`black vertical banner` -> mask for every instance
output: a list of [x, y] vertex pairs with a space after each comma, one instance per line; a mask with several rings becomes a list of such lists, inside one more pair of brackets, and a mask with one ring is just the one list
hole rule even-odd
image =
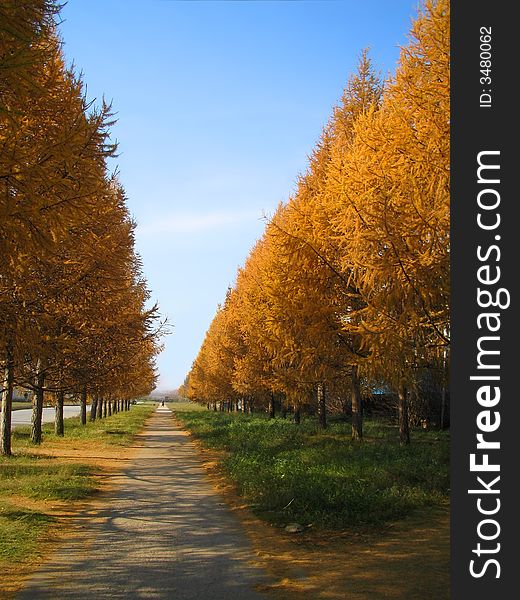
[[519, 104], [516, 96], [518, 45], [517, 19], [512, 12], [513, 2], [480, 0], [464, 2], [452, 1], [451, 77], [452, 105], [451, 133], [452, 319], [451, 385], [452, 597], [456, 600], [505, 599], [520, 597], [518, 536], [520, 515], [520, 390], [520, 351], [517, 347], [519, 252], [520, 235], [516, 220], [519, 192], [513, 189], [514, 178], [520, 174], [518, 143]]

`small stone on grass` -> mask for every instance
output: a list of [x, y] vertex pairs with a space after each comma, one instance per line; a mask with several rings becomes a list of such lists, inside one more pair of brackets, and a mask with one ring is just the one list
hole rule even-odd
[[296, 523], [290, 523], [285, 527], [285, 531], [288, 533], [300, 533], [304, 531], [305, 527], [300, 524]]

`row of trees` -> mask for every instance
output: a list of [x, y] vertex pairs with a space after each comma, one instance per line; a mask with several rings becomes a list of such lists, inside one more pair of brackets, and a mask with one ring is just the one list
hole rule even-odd
[[352, 76], [313, 153], [306, 173], [300, 177], [295, 193], [268, 221], [263, 237], [256, 243], [215, 317], [181, 392], [192, 399], [208, 403], [240, 401], [241, 406], [268, 405], [272, 415], [275, 399], [293, 408], [297, 422], [301, 407], [315, 406], [321, 426], [326, 426], [327, 398], [347, 399], [352, 412], [352, 436], [362, 438], [362, 389], [391, 389], [398, 398], [401, 442], [409, 443], [409, 399], [419, 396], [425, 381], [433, 381], [445, 399], [449, 352], [449, 88], [449, 1], [427, 1], [413, 24], [409, 44], [402, 49], [396, 74], [385, 84], [374, 70], [366, 51], [362, 53], [357, 73]]
[[3, 372], [0, 453], [11, 454], [11, 404], [14, 385], [34, 392], [32, 440], [41, 442], [41, 414], [45, 392], [55, 398], [57, 434], [63, 434], [63, 400], [70, 395], [82, 397], [82, 422], [86, 422], [86, 397], [125, 400], [152, 391], [155, 381], [154, 359], [159, 349], [158, 307], [146, 308], [149, 294], [134, 247], [134, 224], [127, 210], [124, 191], [116, 175], [108, 172], [107, 160], [115, 155], [116, 147], [109, 138], [113, 117], [105, 101], [97, 108], [85, 98], [81, 78], [65, 64], [55, 24], [60, 9], [54, 0], [0, 0], [0, 365]]

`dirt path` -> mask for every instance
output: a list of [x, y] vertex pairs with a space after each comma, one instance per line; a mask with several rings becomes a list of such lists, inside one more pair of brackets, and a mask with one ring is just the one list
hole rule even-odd
[[158, 408], [139, 440], [142, 446], [126, 470], [116, 478], [116, 484], [100, 508], [79, 514], [77, 533], [67, 539], [28, 581], [23, 591], [17, 596], [20, 600], [47, 599], [119, 598], [134, 599], [261, 600], [267, 597], [254, 588], [268, 584], [268, 577], [254, 562], [254, 554], [238, 520], [216, 494], [209, 481], [188, 435], [175, 425], [169, 410]]

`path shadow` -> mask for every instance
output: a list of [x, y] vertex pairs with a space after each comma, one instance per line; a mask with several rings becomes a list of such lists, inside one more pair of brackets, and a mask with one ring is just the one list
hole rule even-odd
[[77, 517], [78, 533], [66, 540], [57, 552], [29, 582], [27, 586], [17, 597], [21, 600], [46, 599], [150, 598], [184, 600], [258, 600], [267, 596], [255, 590], [255, 586], [267, 584], [266, 574], [253, 564], [254, 558], [249, 542], [237, 520], [211, 486], [197, 456], [190, 438], [174, 426], [170, 414], [156, 412], [142, 438], [143, 446], [129, 467], [120, 475], [113, 478], [116, 487], [107, 496], [102, 508], [86, 510]]

